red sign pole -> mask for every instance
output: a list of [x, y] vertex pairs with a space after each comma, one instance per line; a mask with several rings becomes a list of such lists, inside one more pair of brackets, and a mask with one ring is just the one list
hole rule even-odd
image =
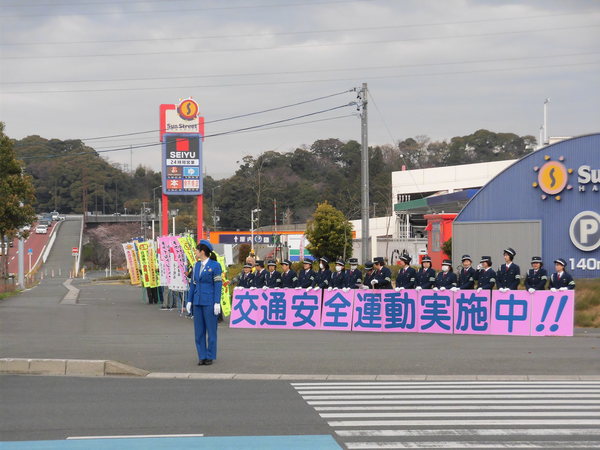
[[164, 236], [168, 236], [169, 219], [168, 210], [168, 196], [163, 193], [162, 196], [162, 210], [161, 231], [161, 235]]
[[203, 233], [203, 195], [198, 195], [197, 198], [197, 242], [204, 238]]

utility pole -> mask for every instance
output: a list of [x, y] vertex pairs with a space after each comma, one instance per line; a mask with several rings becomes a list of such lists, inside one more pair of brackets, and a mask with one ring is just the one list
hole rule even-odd
[[367, 108], [368, 98], [367, 83], [363, 83], [358, 95], [360, 100], [361, 120], [361, 220], [361, 238], [362, 260], [363, 264], [371, 260], [369, 240], [369, 165], [368, 142], [368, 123]]
[[548, 106], [550, 102], [550, 98], [546, 98], [544, 102], [544, 126], [543, 124], [544, 131], [544, 135], [543, 144], [548, 144], [548, 138], [549, 140], [548, 131]]

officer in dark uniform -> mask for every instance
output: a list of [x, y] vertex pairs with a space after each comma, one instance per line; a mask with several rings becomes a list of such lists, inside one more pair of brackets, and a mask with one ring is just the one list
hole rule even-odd
[[529, 269], [525, 279], [525, 286], [529, 293], [533, 293], [537, 290], [545, 290], [548, 279], [548, 275], [546, 269], [542, 268], [543, 264], [542, 258], [538, 256], [534, 256], [531, 261], [532, 269]]
[[496, 281], [496, 273], [491, 267], [492, 261], [490, 256], [482, 256], [480, 263], [482, 267], [478, 274], [478, 287], [477, 291], [480, 292], [484, 289], [490, 290], [494, 288]]
[[550, 290], [554, 292], [559, 291], [571, 290], [575, 289], [575, 282], [572, 277], [569, 273], [565, 271], [566, 262], [563, 258], [559, 258], [554, 261], [555, 265], [556, 272], [551, 275], [550, 280]]
[[353, 289], [360, 289], [362, 285], [363, 277], [362, 272], [358, 268], [358, 258], [349, 258], [350, 269], [347, 273], [346, 284], [346, 288]]
[[428, 255], [424, 255], [422, 259], [422, 264], [420, 269], [416, 272], [415, 283], [415, 287], [417, 290], [426, 289], [430, 289], [434, 286], [436, 278], [436, 274], [434, 270], [431, 266], [432, 261]]
[[316, 283], [314, 288], [315, 290], [322, 289], [326, 289], [331, 287], [331, 280], [332, 274], [329, 268], [329, 260], [322, 256], [319, 260], [319, 271], [317, 272]]
[[298, 282], [298, 278], [295, 271], [291, 267], [291, 261], [287, 259], [282, 261], [281, 285], [282, 288], [293, 288], [297, 287]]
[[501, 265], [496, 278], [498, 287], [501, 292], [506, 292], [509, 290], [517, 290], [521, 279], [520, 272], [520, 268], [517, 264], [513, 263], [514, 256], [516, 255], [516, 251], [508, 246], [503, 252], [505, 263]]
[[458, 274], [458, 278], [457, 289], [453, 290], [464, 289], [474, 289], [477, 277], [477, 273], [472, 266], [472, 261], [471, 256], [467, 254], [462, 256], [461, 261], [463, 266]]
[[275, 260], [269, 260], [267, 263], [267, 273], [265, 279], [266, 283], [266, 287], [272, 289], [277, 289], [281, 287], [281, 273], [275, 269], [277, 264]]
[[254, 275], [251, 271], [253, 266], [247, 262], [243, 267], [243, 271], [232, 281], [237, 284], [236, 289], [247, 289], [253, 286], [253, 281]]
[[391, 277], [391, 273], [390, 269], [385, 266], [385, 262], [383, 257], [374, 257], [374, 275], [370, 282], [373, 289], [392, 289]]
[[298, 277], [298, 282], [297, 287], [303, 289], [311, 289], [315, 286], [317, 274], [312, 270], [313, 261], [307, 258], [303, 259], [303, 270], [299, 272]]
[[331, 289], [345, 289], [347, 282], [347, 273], [345, 267], [345, 261], [339, 258], [336, 262], [335, 270], [332, 274], [331, 281]]
[[365, 274], [363, 280], [363, 285], [360, 287], [363, 289], [368, 289], [372, 288], [371, 283], [370, 285], [372, 278], [373, 280], [374, 272], [373, 262], [369, 261], [368, 261], [364, 263], [365, 270]]
[[257, 288], [263, 288], [266, 284], [266, 271], [264, 267], [264, 260], [256, 260], [256, 270], [254, 274], [253, 283], [252, 287]]
[[436, 278], [436, 286], [432, 289], [437, 290], [444, 290], [453, 288], [457, 286], [457, 282], [458, 280], [456, 275], [453, 271], [452, 266], [452, 261], [448, 259], [443, 260], [442, 266], [442, 270], [438, 274]]
[[416, 276], [416, 272], [414, 268], [410, 267], [411, 258], [407, 255], [402, 255], [399, 260], [399, 264], [400, 268], [396, 278], [396, 285], [395, 290], [398, 291], [405, 289], [413, 289], [415, 286]]

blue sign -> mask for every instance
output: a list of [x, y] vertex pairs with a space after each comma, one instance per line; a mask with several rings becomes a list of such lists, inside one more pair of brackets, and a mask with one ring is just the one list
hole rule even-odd
[[[246, 243], [250, 244], [252, 240], [251, 234], [238, 234], [234, 235], [230, 234], [219, 234], [219, 244], [241, 244]], [[262, 235], [254, 234], [254, 244], [263, 244], [268, 245], [272, 244], [272, 237], [269, 235]]]
[[32, 254], [33, 253], [33, 249], [31, 248], [28, 249], [28, 254]]
[[200, 195], [203, 193], [202, 166], [202, 137], [198, 134], [165, 133], [163, 137], [162, 152], [162, 178], [163, 194], [168, 195]]

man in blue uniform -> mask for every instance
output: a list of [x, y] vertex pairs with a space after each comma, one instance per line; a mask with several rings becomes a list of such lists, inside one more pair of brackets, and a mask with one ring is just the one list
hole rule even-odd
[[565, 271], [566, 262], [563, 258], [559, 258], [554, 261], [555, 267], [556, 272], [551, 275], [550, 282], [550, 290], [553, 292], [560, 291], [571, 290], [575, 289], [575, 282], [572, 277], [569, 273]]
[[316, 280], [316, 273], [312, 269], [313, 260], [306, 258], [303, 261], [303, 270], [299, 272], [298, 277], [298, 283], [297, 288], [306, 289], [310, 289], [314, 287]]
[[466, 254], [461, 257], [462, 267], [458, 275], [458, 279], [457, 288], [452, 290], [465, 289], [474, 289], [475, 283], [476, 278], [477, 280], [477, 273], [472, 266], [472, 260], [470, 255]]
[[367, 261], [364, 265], [365, 269], [365, 273], [363, 281], [362, 289], [368, 289], [372, 288], [371, 283], [372, 280], [374, 275], [374, 267], [373, 262], [369, 261]]
[[415, 281], [415, 289], [419, 290], [424, 289], [430, 289], [434, 286], [436, 278], [436, 274], [434, 270], [431, 266], [432, 262], [430, 257], [428, 255], [424, 255], [421, 262], [422, 262], [421, 268], [417, 271]]
[[383, 257], [375, 257], [373, 263], [374, 261], [374, 275], [370, 282], [373, 289], [392, 289], [391, 277], [391, 273], [390, 269], [385, 266], [385, 262]]
[[414, 268], [410, 267], [411, 258], [407, 255], [402, 255], [399, 259], [399, 270], [396, 279], [396, 285], [395, 290], [398, 291], [405, 289], [413, 289], [415, 286], [416, 276], [416, 272]]
[[350, 269], [347, 274], [346, 283], [346, 288], [353, 289], [360, 289], [362, 285], [363, 277], [362, 272], [358, 268], [358, 258], [349, 258]]
[[452, 268], [452, 261], [448, 259], [443, 260], [442, 266], [442, 270], [438, 274], [436, 278], [436, 287], [432, 288], [435, 290], [444, 290], [453, 288], [457, 286], [457, 277]]
[[331, 285], [331, 278], [332, 274], [329, 268], [329, 260], [324, 257], [319, 258], [319, 270], [317, 274], [314, 290], [323, 289], [328, 289]]
[[265, 277], [266, 287], [272, 289], [276, 289], [281, 287], [281, 273], [276, 270], [276, 260], [269, 260], [267, 263], [267, 267], [268, 271]]
[[488, 290], [492, 290], [494, 288], [496, 281], [496, 273], [491, 267], [492, 261], [490, 256], [482, 256], [480, 262], [482, 267], [478, 274], [478, 287], [477, 291], [480, 292], [484, 289]]
[[341, 258], [336, 261], [335, 271], [332, 275], [331, 280], [331, 289], [345, 289], [347, 282], [347, 273], [345, 269], [345, 262]]
[[187, 308], [189, 313], [193, 309], [193, 314], [195, 337], [195, 342], [199, 359], [198, 365], [211, 365], [217, 356], [217, 318], [221, 311], [220, 306], [222, 283], [222, 271], [221, 266], [216, 260], [216, 256], [213, 252], [213, 248], [209, 241], [201, 240], [195, 251], [198, 261], [195, 263], [189, 288]]
[[543, 263], [542, 258], [538, 256], [534, 256], [531, 261], [532, 269], [529, 269], [525, 281], [525, 286], [529, 293], [533, 294], [536, 290], [545, 290], [548, 279], [547, 271], [542, 267]]
[[266, 271], [264, 267], [264, 260], [256, 260], [256, 270], [254, 274], [253, 283], [252, 287], [257, 289], [262, 288], [266, 285]]
[[501, 292], [506, 292], [510, 290], [517, 290], [521, 279], [519, 266], [513, 262], [514, 256], [516, 255], [516, 251], [508, 246], [503, 252], [505, 263], [501, 265], [496, 277], [498, 287]]
[[242, 272], [238, 276], [234, 278], [233, 283], [237, 283], [236, 289], [247, 289], [253, 286], [253, 279], [254, 275], [251, 271], [253, 266], [247, 262], [243, 267]]
[[295, 271], [291, 267], [291, 261], [287, 259], [282, 261], [281, 288], [293, 288], [297, 287], [298, 282], [298, 278]]

